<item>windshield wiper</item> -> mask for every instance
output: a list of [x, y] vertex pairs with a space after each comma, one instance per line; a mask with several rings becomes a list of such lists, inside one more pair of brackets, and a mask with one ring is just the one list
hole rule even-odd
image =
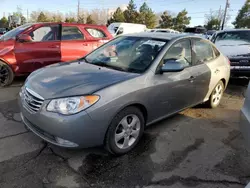
[[127, 69], [126, 68], [118, 67], [111, 65], [108, 64], [104, 62], [96, 62], [91, 64], [95, 65], [108, 68], [121, 71], [126, 72], [127, 72]]
[[103, 62], [94, 62], [96, 63], [91, 63], [91, 64], [99, 66], [108, 68], [120, 71], [127, 72], [133, 72], [138, 73], [138, 70], [137, 70], [133, 68], [126, 68], [114, 66]]

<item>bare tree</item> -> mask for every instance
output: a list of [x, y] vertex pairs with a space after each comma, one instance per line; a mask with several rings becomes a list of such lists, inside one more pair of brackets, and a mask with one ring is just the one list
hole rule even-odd
[[106, 25], [108, 18], [108, 10], [106, 9], [93, 9], [92, 11], [88, 12], [88, 15], [91, 15], [91, 17], [95, 22], [95, 23], [103, 25]]

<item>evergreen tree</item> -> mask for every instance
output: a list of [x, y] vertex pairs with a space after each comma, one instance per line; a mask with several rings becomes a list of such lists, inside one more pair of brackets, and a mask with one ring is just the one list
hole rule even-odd
[[2, 17], [0, 20], [0, 27], [7, 28], [8, 26], [8, 21], [6, 17]]
[[138, 14], [136, 5], [133, 0], [130, 0], [130, 1], [127, 7], [127, 10], [124, 11], [124, 14], [125, 22], [130, 23], [138, 23], [139, 19], [138, 21], [139, 12]]
[[165, 10], [161, 16], [161, 19], [159, 23], [160, 23], [160, 27], [163, 28], [172, 28], [173, 26], [173, 17], [166, 11]]
[[114, 22], [125, 22], [125, 19], [124, 14], [120, 7], [118, 7], [114, 13], [109, 21], [109, 25], [110, 24]]
[[48, 20], [48, 19], [44, 13], [42, 12], [41, 11], [37, 19], [37, 22], [47, 22]]
[[139, 23], [144, 24], [148, 27], [146, 28], [154, 28], [156, 24], [156, 16], [152, 10], [152, 9], [148, 7], [148, 5], [144, 2], [142, 6], [140, 7], [139, 12]]
[[236, 28], [250, 28], [250, 0], [246, 0], [245, 4], [243, 6], [240, 10], [236, 18], [235, 22], [232, 23], [234, 24]]
[[186, 26], [190, 24], [191, 17], [188, 17], [187, 15], [188, 13], [185, 8], [183, 11], [179, 12], [177, 16], [173, 19], [173, 29], [174, 29], [178, 31], [183, 32], [185, 30]]

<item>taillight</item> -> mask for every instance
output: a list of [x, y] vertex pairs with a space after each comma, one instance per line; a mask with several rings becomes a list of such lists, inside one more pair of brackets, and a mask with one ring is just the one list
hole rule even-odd
[[227, 60], [229, 64], [230, 66], [231, 64], [231, 63], [228, 57]]

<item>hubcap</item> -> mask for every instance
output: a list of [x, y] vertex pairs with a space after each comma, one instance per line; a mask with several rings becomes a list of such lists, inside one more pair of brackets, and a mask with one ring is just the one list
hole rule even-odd
[[140, 121], [138, 117], [139, 116], [132, 114], [134, 115], [129, 115], [124, 117], [117, 126], [115, 132], [115, 143], [118, 148], [122, 149], [126, 149], [133, 145], [138, 138], [139, 136], [141, 125]]
[[222, 96], [223, 90], [222, 86], [219, 84], [218, 84], [215, 89], [212, 96], [212, 101], [214, 105], [218, 105], [220, 101]]
[[5, 84], [7, 82], [9, 74], [8, 76], [8, 70], [6, 66], [4, 65], [0, 65], [0, 84]]

